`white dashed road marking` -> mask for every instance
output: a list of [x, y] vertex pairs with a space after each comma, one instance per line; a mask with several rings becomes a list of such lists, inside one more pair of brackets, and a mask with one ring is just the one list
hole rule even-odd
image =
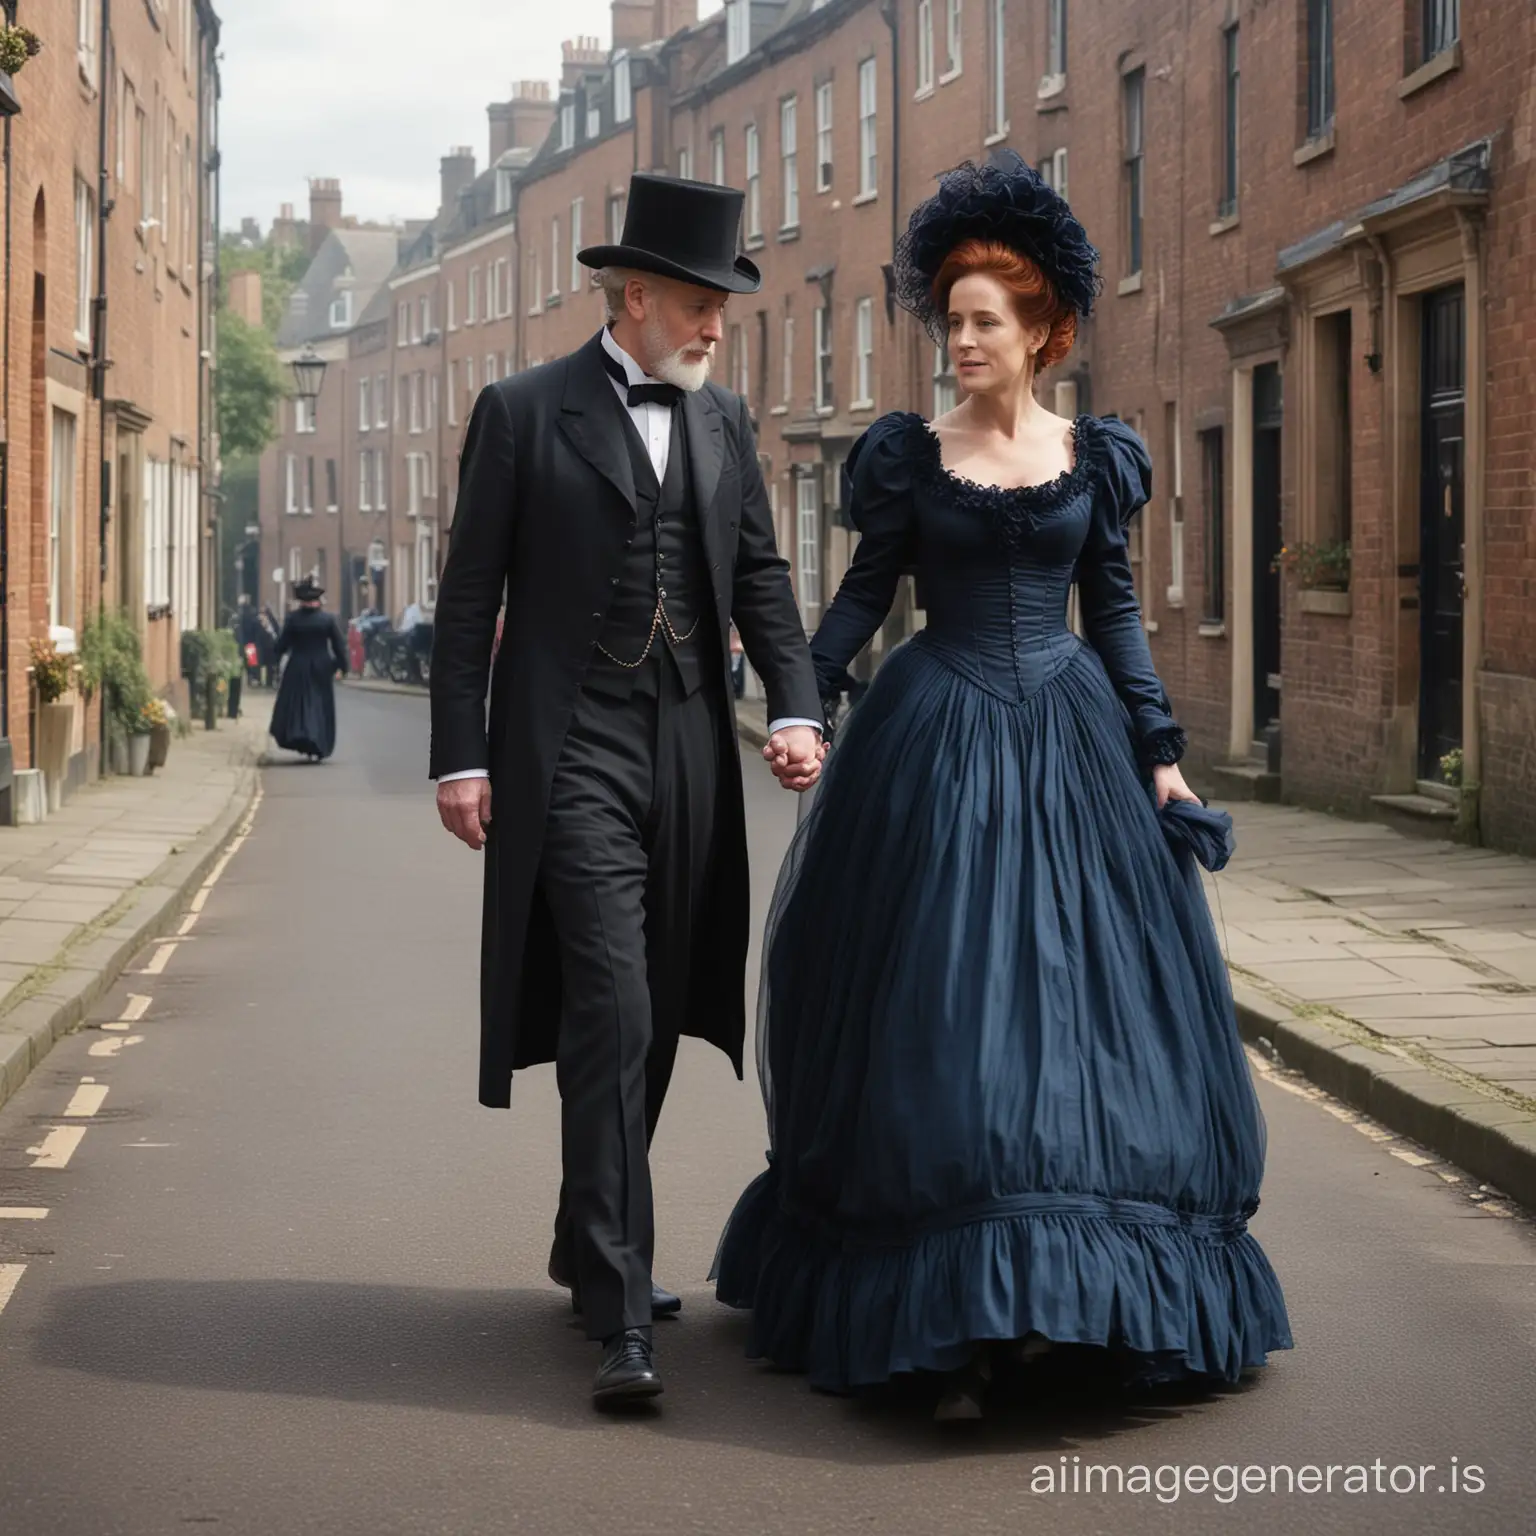
[[27, 1267], [22, 1264], [0, 1264], [0, 1312], [3, 1312]]
[[93, 1057], [116, 1057], [125, 1047], [142, 1043], [145, 1037], [141, 1035], [131, 1035], [119, 1038], [110, 1038], [97, 1042], [89, 1047], [89, 1054]]
[[92, 1079], [82, 1079], [80, 1086], [76, 1090], [64, 1112], [66, 1117], [75, 1118], [84, 1118], [93, 1116], [99, 1112], [109, 1092], [107, 1085], [97, 1083]]
[[136, 1022], [143, 1018], [152, 1002], [152, 997], [144, 995], [130, 994], [120, 1016], [123, 1022]]
[[32, 1168], [62, 1169], [67, 1165], [86, 1135], [86, 1126], [54, 1126], [39, 1145], [27, 1149], [27, 1155], [34, 1157]]
[[178, 947], [176, 942], [160, 944], [153, 956], [139, 974], [148, 975], [154, 975], [161, 974]]
[[23, 1220], [45, 1220], [49, 1213], [48, 1208], [24, 1207], [0, 1207], [0, 1220], [8, 1219]]

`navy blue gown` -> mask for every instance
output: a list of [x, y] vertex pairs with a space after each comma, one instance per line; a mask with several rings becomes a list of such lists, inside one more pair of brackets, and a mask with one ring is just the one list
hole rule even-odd
[[[795, 839], [769, 916], [757, 1054], [770, 1127], [769, 1169], [744, 1192], [722, 1237], [714, 1272], [721, 1301], [753, 1310], [749, 1351], [835, 1391], [876, 1384], [899, 1372], [959, 1369], [977, 1341], [1045, 1338], [1114, 1349], [1136, 1379], [1232, 1378], [1291, 1342], [1281, 1287], [1246, 1224], [1258, 1204], [1265, 1137], [1199, 872], [1163, 835], [1148, 771], [1181, 736], [1153, 667], [1130, 574], [1125, 527], [1150, 494], [1150, 464], [1140, 440], [1117, 420], [1078, 419], [1074, 467], [1049, 485], [1012, 490], [980, 487], [945, 470], [936, 437], [919, 416], [881, 418], [852, 450], [850, 511], [862, 542], [812, 646], [824, 694], [885, 619], [903, 573], [918, 573], [928, 625], [887, 659], [835, 744], [814, 806]], [[1068, 596], [1076, 578], [1087, 644], [1068, 629]]]
[[335, 751], [336, 717], [333, 677], [347, 673], [346, 644], [336, 619], [324, 610], [299, 608], [288, 616], [274, 648], [277, 660], [287, 656], [269, 730], [279, 747], [319, 759], [326, 759]]

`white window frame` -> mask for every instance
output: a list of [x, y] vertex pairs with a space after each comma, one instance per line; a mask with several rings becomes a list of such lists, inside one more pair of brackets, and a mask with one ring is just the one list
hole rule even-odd
[[388, 508], [387, 486], [388, 482], [388, 456], [384, 450], [376, 450], [374, 456], [374, 473], [375, 477], [374, 498], [374, 510], [378, 512], [386, 512]]
[[818, 194], [829, 192], [832, 186], [833, 172], [833, 112], [834, 102], [833, 83], [829, 80], [818, 84], [816, 88], [816, 189]]
[[946, 0], [945, 29], [946, 57], [946, 67], [940, 78], [940, 83], [944, 84], [960, 76], [963, 70], [963, 35], [962, 12], [963, 0]]
[[820, 479], [816, 474], [803, 474], [796, 477], [796, 593], [801, 610], [802, 622], [808, 632], [815, 630], [821, 610], [820, 547]]
[[600, 105], [594, 101], [587, 105], [585, 117], [585, 138], [589, 141], [594, 140], [601, 136], [601, 112]]
[[631, 61], [628, 54], [621, 52], [613, 60], [613, 79], [614, 117], [616, 124], [628, 123], [633, 115], [633, 103]]
[[550, 301], [558, 301], [561, 296], [559, 277], [561, 266], [561, 220], [558, 214], [551, 217], [550, 235], [551, 270], [550, 279], [551, 286], [548, 295]]
[[798, 133], [797, 129], [798, 99], [792, 95], [780, 102], [781, 178], [783, 200], [782, 229], [789, 230], [798, 228], [800, 220], [798, 166]]
[[794, 376], [793, 366], [795, 321], [793, 316], [785, 315], [783, 319], [782, 334], [782, 405], [786, 410], [792, 405]]
[[814, 404], [818, 413], [830, 414], [834, 408], [831, 389], [833, 350], [833, 327], [831, 307], [823, 303], [814, 310], [813, 334], [814, 384]]
[[1046, 0], [1046, 62], [1045, 79], [1042, 83], [1042, 94], [1058, 90], [1065, 84], [1067, 60], [1067, 0]]
[[49, 442], [48, 614], [50, 627], [73, 625], [74, 551], [78, 495], [79, 419], [74, 413], [55, 407], [51, 411]]
[[735, 333], [733, 353], [735, 360], [735, 370], [734, 391], [745, 401], [750, 402], [749, 329], [744, 323], [732, 327]]
[[745, 205], [743, 226], [745, 240], [750, 241], [761, 241], [761, 162], [759, 133], [755, 123], [748, 123], [744, 130], [746, 169]]
[[456, 307], [456, 281], [450, 277], [446, 283], [446, 326], [449, 333], [458, 330]]
[[874, 403], [874, 321], [873, 298], [861, 297], [855, 305], [855, 339], [853, 389], [854, 397], [850, 403], [850, 409], [870, 409]]
[[726, 145], [724, 128], [717, 128], [711, 131], [711, 182], [716, 185], [724, 185], [726, 178]]
[[493, 214], [498, 216], [509, 212], [512, 206], [514, 182], [514, 171], [508, 167], [498, 167], [494, 184], [493, 207]]
[[727, 66], [734, 65], [746, 57], [751, 50], [751, 0], [725, 0], [727, 53]]
[[358, 433], [367, 433], [371, 430], [372, 422], [371, 389], [371, 376], [365, 374], [359, 378], [358, 415]]
[[563, 151], [573, 149], [575, 142], [575, 103], [573, 99], [561, 103], [559, 114], [559, 148]]
[[408, 374], [408, 432], [412, 435], [419, 435], [424, 428], [422, 373], [419, 369]]
[[1006, 0], [987, 0], [989, 21], [988, 121], [991, 129], [986, 144], [995, 143], [1006, 137], [1010, 129], [1007, 107], [1007, 78], [1006, 69], [1007, 33]]
[[397, 348], [404, 348], [409, 344], [410, 305], [408, 300], [399, 300], [397, 304], [396, 324], [397, 338]]
[[861, 61], [858, 72], [859, 98], [859, 188], [858, 201], [872, 200], [878, 194], [878, 62], [873, 56]]
[[372, 510], [370, 477], [372, 449], [360, 449], [358, 457], [358, 481], [359, 485], [358, 506], [360, 511], [367, 512]]
[[627, 210], [627, 194], [618, 193], [610, 196], [607, 201], [608, 240], [610, 244], [622, 244], [624, 224]]
[[77, 176], [75, 182], [76, 254], [76, 298], [75, 337], [85, 350], [92, 346], [92, 315], [95, 239], [95, 200], [87, 181]]
[[446, 413], [447, 424], [451, 427], [455, 427], [459, 424], [458, 403], [458, 373], [459, 365], [457, 360], [450, 360], [447, 364]]
[[332, 329], [343, 329], [352, 326], [353, 291], [348, 289], [334, 296], [331, 302], [329, 313], [329, 324]]
[[410, 306], [411, 318], [411, 339], [413, 344], [420, 345], [425, 331], [426, 307], [426, 301], [425, 296], [418, 296], [416, 302]]
[[677, 172], [679, 179], [688, 180], [693, 180], [692, 150], [690, 146], [682, 146], [677, 153]]
[[472, 266], [468, 272], [465, 325], [473, 325], [479, 323], [480, 274], [481, 270], [479, 266]]
[[81, 77], [93, 88], [98, 84], [98, 49], [99, 25], [98, 14], [99, 0], [77, 0], [77, 58]]
[[315, 456], [308, 453], [305, 457], [304, 473], [301, 478], [302, 511], [304, 515], [313, 515], [314, 507], [314, 474]]
[[376, 429], [386, 429], [389, 424], [389, 405], [390, 397], [387, 373], [381, 372], [375, 376], [374, 399], [374, 424]]
[[916, 95], [922, 97], [931, 94], [935, 88], [935, 63], [933, 17], [933, 0], [918, 0], [916, 15]]
[[579, 293], [582, 285], [583, 270], [578, 255], [583, 243], [582, 228], [583, 224], [584, 200], [581, 196], [572, 200], [570, 207], [570, 274], [569, 289], [574, 294]]
[[293, 403], [294, 411], [294, 431], [296, 435], [309, 435], [317, 432], [317, 400], [296, 396]]

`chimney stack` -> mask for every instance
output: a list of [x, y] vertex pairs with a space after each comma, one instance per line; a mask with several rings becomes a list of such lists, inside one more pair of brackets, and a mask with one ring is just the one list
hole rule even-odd
[[247, 324], [258, 329], [263, 325], [262, 300], [262, 281], [260, 272], [251, 269], [231, 273], [228, 286], [230, 311]]
[[611, 8], [613, 51], [634, 49], [666, 39], [678, 31], [696, 24], [698, 19], [698, 0], [612, 0]]
[[270, 233], [270, 240], [274, 249], [298, 246], [300, 242], [298, 228], [293, 203], [285, 203], [280, 206], [279, 216], [273, 221]]
[[460, 196], [474, 181], [476, 174], [476, 161], [472, 147], [460, 146], [451, 149], [449, 153], [440, 160], [440, 214], [448, 214], [456, 209]]
[[311, 178], [310, 183], [310, 213], [309, 250], [311, 257], [316, 253], [330, 231], [342, 227], [342, 192], [339, 180], [332, 178]]
[[506, 102], [493, 104], [487, 108], [490, 131], [490, 163], [494, 166], [508, 149], [536, 149], [541, 146], [553, 122], [556, 109], [548, 81], [523, 81], [514, 83], [511, 98]]
[[579, 37], [575, 40], [562, 42], [562, 65], [561, 90], [571, 90], [589, 73], [601, 72], [607, 62], [607, 55], [596, 37]]

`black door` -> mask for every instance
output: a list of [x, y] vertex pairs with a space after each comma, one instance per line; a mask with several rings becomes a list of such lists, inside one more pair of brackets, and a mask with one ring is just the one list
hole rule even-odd
[[1282, 391], [1279, 365], [1267, 363], [1254, 370], [1252, 492], [1253, 526], [1253, 590], [1254, 738], [1280, 719], [1281, 627], [1281, 582], [1275, 562], [1281, 548], [1281, 443]]
[[1419, 769], [1422, 778], [1440, 779], [1439, 759], [1462, 744], [1464, 398], [1464, 294], [1458, 285], [1426, 295], [1423, 306], [1422, 335], [1420, 530], [1420, 615], [1421, 619]]

